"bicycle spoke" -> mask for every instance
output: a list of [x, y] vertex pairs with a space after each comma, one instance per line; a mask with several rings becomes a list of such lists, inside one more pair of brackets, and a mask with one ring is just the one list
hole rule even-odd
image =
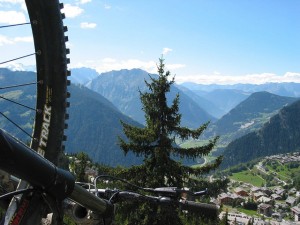
[[36, 53], [32, 53], [27, 55], [26, 55], [12, 59], [7, 61], [1, 62], [0, 61], [0, 65], [3, 64], [14, 61], [24, 58], [32, 56], [38, 54]]
[[0, 28], [5, 28], [17, 26], [28, 25], [31, 23], [29, 22], [25, 23], [14, 24], [8, 25], [0, 26]]
[[[28, 144], [31, 149], [37, 151], [55, 165], [62, 165], [65, 160], [62, 160], [64, 147], [63, 143], [66, 139], [64, 132], [66, 125], [65, 121], [68, 117], [66, 107], [69, 106], [67, 99], [70, 95], [67, 91], [67, 86], [71, 84], [67, 77], [71, 75], [67, 68], [67, 64], [71, 63], [67, 55], [69, 51], [66, 47], [67, 36], [65, 36], [67, 29], [63, 24], [64, 15], [61, 11], [63, 4], [58, 0], [45, 1], [43, 0], [24, 0], [27, 9], [28, 17], [23, 23], [9, 24], [0, 27], [0, 28], [9, 29], [14, 27], [26, 30], [27, 27], [19, 27], [17, 26], [28, 25], [32, 32], [34, 50], [30, 50], [13, 56], [9, 56], [0, 60], [0, 64], [10, 65], [14, 61], [21, 59], [27, 62], [27, 57], [34, 56], [36, 64], [36, 76], [31, 81], [32, 72], [28, 77], [20, 78], [16, 76], [26, 74], [21, 72], [14, 74], [7, 73], [8, 77], [0, 88], [0, 101], [2, 101], [4, 107], [0, 113], [1, 121], [6, 120], [1, 124], [8, 128], [12, 135], [17, 137], [22, 142], [27, 135], [31, 140]], [[48, 211], [52, 211], [55, 218], [56, 224], [62, 224], [62, 219], [58, 210], [49, 203], [48, 199], [43, 200], [36, 198], [33, 205], [30, 201], [32, 212], [24, 215], [20, 224], [39, 224], [44, 218], [44, 212]], [[4, 220], [13, 223], [17, 221], [14, 215], [23, 210], [22, 205], [18, 205], [16, 201], [11, 201], [10, 205], [7, 209]], [[12, 90], [19, 90], [21, 86], [36, 85], [32, 88], [26, 88], [31, 98], [25, 98], [21, 100], [7, 95], [6, 92], [12, 91], [11, 96], [17, 95]], [[9, 107], [6, 103], [18, 105], [25, 108], [18, 111], [14, 105], [12, 109], [4, 110]], [[18, 187], [27, 185], [25, 180]], [[61, 207], [61, 202], [54, 203]], [[34, 107], [31, 101], [35, 101], [36, 105]], [[34, 117], [32, 121], [28, 121], [31, 116]], [[13, 38], [10, 43], [15, 43]], [[10, 36], [7, 31], [6, 36]], [[10, 114], [4, 112], [8, 110]], [[28, 111], [33, 109], [35, 112]]]
[[[0, 95], [0, 99], [2, 99], [10, 102], [23, 107], [29, 109], [38, 113], [40, 112], [40, 110], [35, 108], [31, 107], [28, 106], [15, 101], [4, 97]], [[27, 86], [35, 84], [41, 83], [40, 81], [38, 82], [34, 82], [22, 84], [9, 86], [4, 87], [0, 87], [0, 90], [12, 88], [18, 87]], [[2, 113], [0, 112], [6, 119], [12, 123], [27, 135], [32, 138], [32, 136], [27, 133], [27, 132], [14, 122]]]
[[0, 114], [13, 124], [23, 132], [29, 137], [33, 139], [32, 135], [31, 135], [20, 126], [14, 122], [14, 121], [9, 118], [4, 114], [1, 112], [0, 113]]
[[43, 81], [38, 81], [38, 82], [24, 83], [25, 84], [13, 85], [4, 87], [0, 87], [0, 90], [12, 88], [26, 86], [37, 84], [41, 84], [42, 82]]
[[23, 107], [34, 111], [39, 112], [39, 110], [25, 105], [17, 102], [10, 99], [8, 99], [0, 95], [0, 98], [13, 103]]

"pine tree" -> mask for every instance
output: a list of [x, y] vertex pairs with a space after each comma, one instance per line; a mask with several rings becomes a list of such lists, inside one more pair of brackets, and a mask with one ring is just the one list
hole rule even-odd
[[[180, 138], [182, 141], [190, 138], [197, 139], [207, 127], [209, 123], [205, 123], [195, 130], [180, 126], [181, 118], [179, 111], [179, 93], [168, 106], [167, 94], [174, 83], [174, 77], [169, 80], [171, 73], [165, 70], [164, 58], [160, 58], [158, 68], [158, 78], [156, 79], [150, 76], [150, 81], [144, 81], [149, 91], [144, 93], [140, 92], [140, 97], [145, 115], [146, 123], [145, 127], [136, 127], [122, 122], [124, 132], [128, 139], [127, 141], [119, 137], [120, 146], [125, 153], [132, 152], [137, 156], [143, 157], [143, 165], [135, 166], [123, 171], [122, 175], [136, 184], [145, 187], [156, 187], [169, 186], [182, 188], [196, 182], [192, 178], [198, 177], [203, 175], [218, 167], [221, 162], [221, 157], [217, 158], [214, 163], [208, 164], [196, 168], [184, 165], [180, 162], [175, 160], [175, 158], [188, 159], [196, 159], [208, 155], [215, 146], [218, 136], [211, 140], [207, 144], [200, 147], [182, 148], [175, 144], [175, 138]], [[177, 216], [166, 216], [166, 212], [161, 212], [164, 210], [156, 206], [144, 207], [148, 208], [144, 211], [149, 214], [155, 213], [155, 217], [139, 213], [141, 220], [136, 223], [127, 223], [130, 224], [182, 224]], [[158, 214], [163, 215], [161, 218]], [[165, 223], [161, 221], [165, 219]]]
[[223, 217], [220, 222], [220, 225], [229, 225], [228, 212], [228, 211], [227, 209]]
[[69, 166], [71, 170], [71, 172], [73, 172], [76, 177], [76, 181], [83, 182], [87, 182], [87, 177], [86, 179], [85, 171], [91, 160], [87, 154], [88, 153], [86, 153], [82, 151], [74, 155], [74, 159], [70, 161], [70, 165]]

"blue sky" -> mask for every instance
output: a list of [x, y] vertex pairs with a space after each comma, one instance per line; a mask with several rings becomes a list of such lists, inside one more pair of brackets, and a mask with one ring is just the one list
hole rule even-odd
[[[68, 35], [70, 40], [68, 46], [71, 50], [71, 67], [89, 67], [94, 68], [99, 72], [124, 69], [140, 68], [152, 73], [156, 72], [156, 64], [159, 58], [164, 53], [165, 63], [177, 82], [191, 81], [201, 83], [255, 83], [291, 81], [300, 82], [300, 0], [192, 0], [188, 1], [178, 0], [153, 0], [149, 1], [137, 0], [64, 0], [65, 7], [64, 11], [67, 17], [64, 22], [69, 28]], [[20, 33], [0, 29], [0, 55], [11, 55], [22, 49], [26, 53], [32, 45], [29, 38], [30, 32], [21, 31]], [[0, 0], [0, 25], [22, 18], [21, 13], [26, 18], [23, 0]], [[13, 19], [7, 22], [9, 15], [14, 13]], [[31, 64], [29, 60], [23, 60], [22, 64]]]

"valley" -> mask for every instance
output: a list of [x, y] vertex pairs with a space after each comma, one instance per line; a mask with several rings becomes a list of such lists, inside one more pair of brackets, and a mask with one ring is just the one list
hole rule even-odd
[[[203, 90], [201, 95], [191, 94], [192, 90], [187, 90], [186, 87], [174, 88], [168, 97], [172, 99], [178, 92], [181, 100], [182, 125], [187, 127], [196, 128], [210, 120], [210, 124], [198, 140], [181, 140], [176, 137], [176, 144], [182, 148], [201, 147], [216, 136], [220, 136], [215, 149], [209, 154], [202, 158], [198, 158], [192, 163], [188, 161], [182, 161], [196, 168], [212, 162], [221, 154], [224, 158], [220, 169], [210, 175], [210, 180], [225, 177], [230, 178], [229, 189], [211, 201], [222, 206], [221, 220], [226, 214], [229, 219], [247, 223], [252, 220], [263, 225], [267, 220], [272, 224], [290, 222], [297, 218], [300, 183], [300, 143], [299, 120], [300, 106], [299, 95], [288, 84], [282, 84], [281, 91], [284, 86], [289, 86], [290, 96], [281, 96], [265, 90], [251, 93], [250, 89], [239, 91], [233, 90], [235, 102], [226, 102], [229, 108], [219, 105], [217, 101], [225, 103], [230, 96], [231, 89], [226, 90], [227, 95], [225, 99], [212, 102], [213, 98], [204, 100]], [[73, 154], [83, 151], [99, 165], [130, 167], [141, 163], [141, 159], [132, 154], [125, 155], [120, 149], [117, 141], [119, 137], [125, 138], [120, 121], [139, 127], [144, 127], [143, 113], [139, 100], [139, 91], [145, 90], [143, 84], [148, 75], [145, 71], [137, 70], [114, 71], [110, 73], [98, 75], [95, 71], [85, 68], [84, 73], [93, 72], [86, 76], [76, 71], [73, 85], [68, 89], [71, 93], [69, 114], [70, 114], [69, 124], [66, 134], [69, 138], [65, 142], [66, 153]], [[30, 123], [32, 115], [26, 110], [18, 113], [17, 109], [1, 99], [0, 106], [6, 115], [17, 114], [16, 119], [20, 125], [30, 131]], [[2, 91], [1, 95], [7, 97], [33, 105], [35, 97], [30, 89], [18, 89], [9, 92]], [[8, 85], [16, 73], [33, 75], [33, 72], [15, 72], [0, 68], [1, 79]], [[2, 118], [0, 123], [4, 129], [8, 130], [21, 139], [26, 139], [23, 134]], [[212, 116], [204, 106], [211, 107], [222, 109]], [[217, 96], [217, 89], [212, 96]], [[206, 102], [202, 106], [199, 102]]]
[[229, 186], [227, 192], [221, 193], [216, 200], [218, 203], [223, 205], [220, 217], [224, 217], [228, 212], [228, 219], [233, 222], [236, 221], [247, 225], [250, 221], [255, 221], [259, 224], [264, 224], [268, 221], [269, 224], [297, 224], [299, 214], [297, 214], [299, 207], [297, 206], [300, 201], [299, 183], [300, 179], [300, 152], [282, 154], [269, 156], [245, 164], [241, 164], [229, 169], [218, 172], [216, 176], [227, 176], [230, 180]]
[[[251, 150], [254, 145], [260, 146], [259, 142], [268, 143], [271, 139], [266, 135], [275, 130], [287, 131], [282, 135], [282, 142], [286, 134], [295, 138], [291, 140], [297, 140], [297, 129], [286, 125], [284, 129], [277, 125], [281, 123], [286, 124], [289, 118], [293, 121], [287, 123], [296, 126], [298, 108], [290, 109], [295, 113], [287, 115], [277, 116], [281, 109], [296, 101], [299, 96], [297, 90], [298, 84], [280, 84], [257, 85], [235, 85], [231, 86], [193, 85], [190, 90], [187, 84], [175, 85], [168, 97], [172, 99], [178, 92], [181, 100], [180, 108], [182, 115], [182, 125], [192, 128], [196, 128], [206, 122], [211, 121], [208, 127], [198, 140], [185, 140], [183, 144], [181, 140], [175, 140], [179, 146], [198, 146], [217, 135], [221, 136], [214, 152], [205, 159], [198, 159], [196, 164], [208, 161], [221, 154], [225, 155], [223, 168], [242, 162], [244, 156], [249, 161], [254, 157], [258, 157], [264, 154], [272, 154], [273, 150], [280, 154], [280, 150], [268, 145], [256, 155], [256, 151]], [[117, 143], [117, 137], [123, 134], [120, 120], [143, 127], [144, 117], [139, 100], [139, 91], [145, 90], [144, 80], [149, 78], [149, 74], [139, 69], [114, 71], [107, 73], [100, 74], [89, 68], [74, 69], [71, 79], [74, 84], [70, 88], [71, 96], [70, 100], [71, 106], [69, 112], [70, 116], [69, 127], [66, 131], [67, 136], [71, 137], [65, 143], [67, 153], [73, 153], [85, 151], [98, 162], [113, 166], [121, 165], [128, 166], [140, 163], [138, 159], [130, 155], [124, 156]], [[15, 79], [14, 74], [23, 74], [25, 83], [33, 73], [24, 71], [10, 71], [6, 69], [0, 69], [2, 80], [6, 85]], [[27, 90], [20, 89], [2, 94], [6, 96], [12, 96], [16, 100], [22, 99], [33, 106], [34, 96]], [[224, 108], [220, 103], [230, 105], [234, 108], [227, 108], [227, 113], [221, 117], [217, 118], [209, 114], [207, 108], [212, 107]], [[31, 115], [24, 110], [18, 120], [22, 127], [31, 128], [29, 123]], [[2, 118], [0, 122], [6, 127], [21, 138], [26, 138], [18, 129], [14, 128]], [[2, 99], [1, 106], [8, 113], [15, 113], [16, 108], [10, 108]], [[289, 146], [287, 152], [296, 150], [298, 143], [293, 143], [295, 147]], [[253, 156], [249, 157], [242, 153], [244, 150], [248, 154], [253, 151]], [[251, 145], [247, 144], [247, 137], [251, 139]], [[204, 99], [211, 92], [212, 97]], [[283, 92], [285, 96], [276, 95]], [[226, 95], [221, 90], [226, 90]], [[201, 95], [197, 95], [196, 89]], [[10, 78], [4, 75], [9, 74]], [[268, 137], [268, 141], [263, 139]], [[18, 95], [12, 93], [19, 93]]]

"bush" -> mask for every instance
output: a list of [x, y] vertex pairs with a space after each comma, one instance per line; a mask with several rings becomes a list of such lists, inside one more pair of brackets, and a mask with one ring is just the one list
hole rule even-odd
[[244, 204], [244, 208], [248, 210], [257, 210], [257, 203], [253, 202], [245, 202]]

